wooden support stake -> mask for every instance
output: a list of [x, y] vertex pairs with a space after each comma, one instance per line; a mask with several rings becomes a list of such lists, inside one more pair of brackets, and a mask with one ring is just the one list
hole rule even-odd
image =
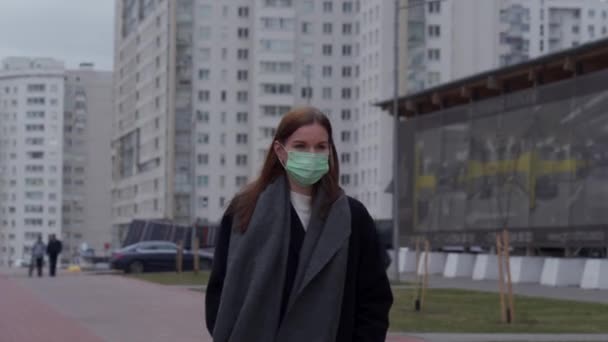
[[415, 307], [415, 311], [421, 311], [421, 291], [422, 285], [421, 287], [420, 264], [420, 237], [416, 238], [415, 246], [416, 250], [416, 266], [415, 270], [416, 274], [416, 290]]
[[179, 241], [178, 244], [178, 248], [176, 256], [176, 272], [178, 273], [182, 273], [183, 267], [183, 241]]
[[193, 271], [197, 276], [200, 269], [200, 265], [199, 248], [199, 242], [198, 238], [195, 238], [193, 242], [192, 255], [193, 253]]
[[513, 293], [512, 284], [510, 265], [510, 256], [509, 247], [510, 249], [509, 234], [506, 228], [503, 232], [503, 245], [505, 264], [507, 279], [508, 301], [507, 322], [512, 324], [515, 320], [515, 314]]
[[506, 324], [507, 321], [505, 304], [504, 291], [504, 276], [503, 272], [502, 249], [501, 237], [500, 233], [496, 233], [496, 250], [498, 267], [499, 283], [500, 309], [501, 307], [501, 321]]
[[425, 300], [426, 290], [428, 286], [428, 262], [430, 249], [430, 245], [429, 241], [425, 239], [424, 243], [425, 243], [424, 267], [423, 285], [422, 289], [421, 304], [421, 309], [425, 308], [424, 307]]

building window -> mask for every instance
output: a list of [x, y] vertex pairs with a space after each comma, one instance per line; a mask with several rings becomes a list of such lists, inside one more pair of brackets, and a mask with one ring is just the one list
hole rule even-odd
[[209, 159], [208, 154], [198, 154], [197, 157], [197, 163], [200, 165], [207, 165]]
[[238, 70], [237, 73], [237, 80], [240, 81], [247, 81], [248, 79], [248, 71], [246, 70]]
[[197, 110], [196, 112], [196, 116], [198, 121], [204, 123], [208, 123], [209, 121], [209, 112], [207, 111], [203, 111]]
[[27, 104], [30, 105], [44, 105], [45, 103], [45, 98], [43, 97], [33, 97], [31, 98], [27, 98]]
[[199, 79], [202, 80], [209, 80], [210, 74], [210, 70], [208, 69], [203, 69], [199, 70]]
[[29, 111], [26, 113], [26, 117], [29, 119], [44, 119], [45, 115], [45, 112], [43, 111]]
[[301, 32], [304, 34], [311, 34], [312, 32], [312, 23], [308, 22], [302, 22], [301, 28]]
[[350, 23], [344, 23], [342, 27], [342, 33], [345, 35], [351, 35], [352, 33], [352, 24]]
[[332, 45], [327, 44], [323, 44], [325, 45], [322, 45], [322, 54], [325, 56], [331, 56], [332, 54]]
[[198, 92], [198, 97], [199, 101], [204, 102], [209, 102], [210, 98], [210, 91], [206, 90], [202, 90]]
[[285, 8], [292, 7], [293, 3], [291, 2], [294, 0], [264, 0], [264, 3], [265, 7], [281, 7]]
[[347, 78], [352, 76], [352, 68], [349, 66], [344, 66], [342, 69], [342, 77], [343, 77]]
[[328, 100], [332, 98], [332, 88], [330, 87], [324, 87], [322, 90], [322, 98]]
[[437, 61], [440, 60], [440, 50], [438, 49], [429, 49], [427, 53], [428, 53], [428, 59], [433, 61]]
[[236, 143], [239, 144], [247, 144], [248, 142], [248, 135], [245, 133], [240, 133], [236, 134]]
[[348, 174], [342, 174], [340, 178], [341, 184], [344, 186], [348, 186], [350, 183], [350, 175]]
[[237, 11], [238, 15], [238, 17], [243, 18], [248, 18], [249, 16], [249, 7], [238, 7]]
[[205, 175], [201, 175], [197, 177], [197, 185], [200, 187], [207, 187], [209, 183], [209, 176]]
[[263, 115], [268, 116], [281, 116], [286, 113], [290, 111], [291, 108], [288, 106], [261, 106], [261, 111]]
[[333, 10], [333, 3], [330, 1], [324, 1], [323, 4], [323, 12], [327, 13], [331, 13]]
[[249, 32], [248, 28], [238, 28], [237, 31], [237, 37], [241, 39], [247, 39], [249, 36]]
[[248, 92], [246, 91], [238, 91], [237, 94], [237, 102], [242, 103], [246, 103], [248, 100]]
[[269, 17], [261, 17], [262, 26], [265, 30], [274, 31], [287, 31], [291, 32], [294, 30], [295, 24], [294, 26], [295, 21], [291, 18]]
[[345, 56], [351, 56], [352, 54], [352, 46], [350, 45], [343, 45], [342, 48], [342, 55]]
[[429, 37], [439, 37], [440, 35], [440, 26], [438, 25], [429, 25], [428, 27], [428, 31]]
[[30, 84], [28, 85], [27, 86], [27, 91], [30, 92], [44, 92], [45, 90], [45, 84]]
[[280, 94], [287, 95], [292, 94], [292, 85], [290, 84], [277, 84], [267, 83], [261, 85], [262, 91], [262, 93], [267, 94]]
[[309, 99], [312, 98], [313, 91], [312, 87], [305, 87], [301, 88], [301, 97], [305, 99]]
[[577, 34], [578, 34], [580, 30], [579, 26], [575, 25], [573, 26], [572, 27], [572, 33]]
[[243, 154], [237, 154], [235, 160], [236, 158], [236, 165], [239, 166], [246, 166], [247, 164], [247, 155]]
[[210, 40], [211, 38], [211, 27], [207, 26], [206, 26], [199, 28], [199, 35], [201, 40]]
[[341, 119], [345, 121], [349, 121], [351, 118], [351, 111], [348, 109], [343, 109], [341, 112]]
[[288, 53], [293, 51], [294, 47], [294, 42], [289, 40], [267, 39], [260, 40], [260, 44], [262, 51], [267, 52], [284, 53]]
[[350, 131], [342, 131], [341, 134], [341, 141], [344, 142], [350, 142], [350, 140], [351, 136]]
[[248, 121], [248, 113], [246, 112], [238, 112], [236, 116], [237, 122], [240, 123], [247, 123]]
[[327, 23], [323, 23], [323, 33], [326, 34], [332, 34], [333, 29], [332, 24], [333, 23], [325, 22]]
[[440, 83], [440, 73], [438, 72], [429, 72], [428, 75], [428, 85], [431, 86], [436, 85]]
[[245, 176], [238, 176], [236, 177], [235, 178], [235, 184], [237, 187], [241, 187], [246, 185], [247, 183], [247, 177]]
[[262, 74], [263, 73], [291, 73], [293, 68], [292, 62], [280, 61], [282, 62], [276, 62], [262, 61], [260, 64]]
[[198, 143], [204, 144], [208, 144], [209, 142], [209, 134], [205, 133], [199, 133], [198, 136]]
[[202, 208], [207, 208], [208, 206], [208, 197], [206, 196], [202, 196], [204, 197], [199, 197], [199, 207]]
[[226, 102], [227, 98], [227, 92], [226, 90], [222, 90], [220, 94], [221, 94], [220, 98], [221, 102]]
[[350, 154], [348, 153], [342, 153], [341, 156], [341, 163], [350, 163]]
[[238, 49], [237, 52], [237, 59], [240, 60], [248, 60], [248, 55], [249, 57], [248, 50], [249, 49]]
[[428, 2], [429, 13], [440, 13], [441, 7], [441, 1], [437, 0], [432, 0]]
[[346, 2], [343, 2], [343, 12], [346, 13], [352, 13], [353, 9], [353, 5], [352, 2], [348, 1], [344, 1]]
[[322, 76], [325, 78], [331, 77], [332, 75], [332, 66], [323, 66], [322, 69]]
[[342, 99], [351, 99], [352, 94], [351, 89], [352, 88], [342, 88]]

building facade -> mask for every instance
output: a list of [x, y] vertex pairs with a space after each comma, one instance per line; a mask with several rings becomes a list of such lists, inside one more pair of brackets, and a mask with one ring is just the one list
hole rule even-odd
[[599, 0], [450, 0], [430, 1], [421, 6], [418, 0], [410, 0], [410, 15], [408, 19], [409, 37], [407, 43], [410, 55], [407, 72], [408, 92], [414, 92], [443, 83], [458, 79], [480, 72], [522, 62], [549, 53], [572, 47], [604, 37], [608, 34], [608, 2]]
[[62, 214], [63, 152], [63, 140], [64, 76], [65, 70], [62, 62], [51, 59], [8, 58], [3, 60], [0, 72], [0, 249], [0, 265], [11, 265], [15, 260], [29, 258], [30, 249], [38, 236], [42, 235], [45, 241], [49, 234], [61, 235]]
[[46, 242], [49, 234], [56, 234], [64, 243], [64, 259], [69, 260], [77, 254], [81, 243], [85, 241], [99, 252], [110, 239], [111, 228], [110, 209], [110, 184], [111, 85], [112, 81], [111, 73], [92, 70], [90, 65], [74, 71], [65, 69], [63, 62], [48, 58], [13, 57], [3, 60], [0, 80], [0, 265], [10, 265], [21, 258], [29, 261], [31, 247], [39, 235]]
[[63, 240], [65, 257], [73, 257], [78, 255], [78, 250], [84, 242], [99, 255], [103, 254], [107, 244], [111, 242], [111, 159], [112, 109], [112, 72], [95, 70], [93, 64], [83, 62], [77, 70], [67, 70], [65, 75], [64, 130], [63, 195]]
[[179, 0], [173, 1], [116, 1], [115, 112], [113, 143], [113, 221], [118, 237], [132, 219], [170, 219], [186, 225], [198, 221], [217, 223], [235, 193], [257, 176], [282, 115], [295, 106], [310, 104], [319, 108], [331, 118], [341, 167], [341, 183], [347, 193], [363, 201], [375, 217], [391, 217], [390, 197], [385, 191], [390, 179], [392, 162], [390, 142], [392, 135], [391, 121], [374, 106], [374, 102], [391, 95], [393, 87], [393, 45], [394, 1], [316, 1], [268, 0], [219, 2], [210, 0]]

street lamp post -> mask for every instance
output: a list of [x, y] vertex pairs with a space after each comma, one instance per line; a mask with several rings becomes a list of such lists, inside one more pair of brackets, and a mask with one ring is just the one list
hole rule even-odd
[[393, 250], [394, 280], [400, 283], [399, 246], [399, 186], [399, 129], [398, 104], [398, 99], [399, 93], [398, 89], [399, 85], [399, 15], [401, 9], [400, 0], [395, 0], [394, 23], [394, 66], [393, 79], [394, 83], [393, 106], [393, 122], [394, 126], [393, 147], [393, 211], [392, 216], [393, 222]]

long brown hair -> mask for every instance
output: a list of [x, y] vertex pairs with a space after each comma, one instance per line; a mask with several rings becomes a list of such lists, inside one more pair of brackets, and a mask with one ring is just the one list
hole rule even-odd
[[256, 180], [245, 187], [233, 200], [228, 208], [228, 212], [234, 215], [237, 221], [236, 229], [245, 232], [250, 221], [258, 198], [262, 191], [278, 177], [286, 173], [273, 148], [275, 140], [284, 145], [294, 132], [303, 126], [311, 125], [316, 123], [324, 127], [328, 134], [330, 151], [329, 160], [329, 172], [318, 182], [313, 187], [313, 197], [318, 193], [319, 188], [323, 189], [326, 196], [322, 200], [320, 215], [325, 216], [328, 212], [330, 207], [340, 195], [342, 191], [339, 185], [339, 165], [335, 145], [333, 140], [331, 123], [325, 114], [313, 107], [299, 107], [291, 110], [284, 116], [279, 124], [272, 142], [268, 150], [260, 175]]

